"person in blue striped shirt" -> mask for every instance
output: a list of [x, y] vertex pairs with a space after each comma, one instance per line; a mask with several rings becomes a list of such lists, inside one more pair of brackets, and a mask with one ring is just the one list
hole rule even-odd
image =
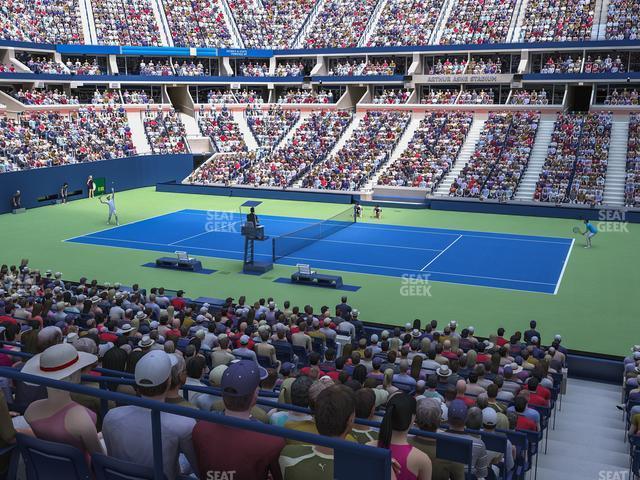
[[586, 244], [583, 248], [591, 248], [592, 244], [592, 240], [591, 240], [598, 232], [598, 230], [595, 225], [594, 225], [587, 219], [585, 219], [584, 222], [585, 230], [582, 235], [584, 235], [586, 240]]

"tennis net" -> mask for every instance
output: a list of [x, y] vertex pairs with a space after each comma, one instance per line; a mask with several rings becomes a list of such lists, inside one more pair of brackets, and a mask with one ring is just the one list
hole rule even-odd
[[297, 251], [313, 243], [329, 236], [355, 223], [355, 214], [353, 206], [326, 220], [311, 224], [297, 230], [273, 238], [273, 261], [288, 256]]

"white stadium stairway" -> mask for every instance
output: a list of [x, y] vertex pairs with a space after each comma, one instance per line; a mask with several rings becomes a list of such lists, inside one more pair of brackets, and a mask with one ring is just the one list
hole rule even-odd
[[247, 146], [250, 151], [254, 151], [258, 149], [258, 144], [246, 121], [246, 119], [242, 111], [232, 111], [234, 122], [236, 122]]
[[533, 197], [539, 176], [547, 156], [547, 152], [548, 148], [554, 128], [554, 120], [549, 120], [541, 119], [539, 123], [537, 134], [527, 167], [523, 177], [517, 189], [514, 197], [516, 200], [531, 201]]
[[138, 154], [151, 153], [151, 148], [148, 142], [144, 127], [144, 123], [142, 117], [142, 112], [134, 111], [130, 112], [127, 112], [128, 123], [131, 130], [132, 140]]
[[555, 429], [549, 432], [547, 454], [544, 454], [544, 444], [539, 455], [537, 480], [589, 480], [608, 479], [629, 480], [629, 463], [628, 444], [624, 443], [625, 426], [621, 412], [615, 408], [621, 402], [621, 386], [569, 378], [567, 388], [567, 392], [562, 401], [562, 410], [557, 412]]
[[475, 150], [476, 144], [480, 137], [484, 125], [488, 117], [487, 113], [476, 113], [466, 139], [455, 162], [449, 172], [442, 181], [435, 192], [437, 195], [446, 196], [449, 194], [450, 187]]
[[380, 0], [377, 5], [371, 17], [365, 30], [365, 34], [360, 38], [358, 45], [360, 47], [365, 47], [369, 39], [376, 30], [383, 11], [388, 0]]
[[612, 124], [611, 137], [608, 159], [605, 188], [603, 198], [603, 203], [610, 206], [621, 207], [624, 205], [624, 194], [626, 167], [629, 124], [629, 118], [627, 114], [623, 117], [614, 116]]
[[599, 39], [603, 40], [605, 39], [606, 27], [608, 16], [608, 12], [609, 0], [596, 0], [596, 4], [594, 10], [594, 23], [592, 31], [591, 40], [595, 40]]

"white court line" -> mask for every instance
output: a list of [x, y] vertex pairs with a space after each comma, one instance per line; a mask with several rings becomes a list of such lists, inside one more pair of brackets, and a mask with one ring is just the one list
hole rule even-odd
[[444, 249], [437, 255], [427, 264], [419, 271], [423, 271], [428, 267], [437, 259], [442, 255], [451, 247], [463, 237], [464, 236], [460, 235], [454, 240]]
[[[295, 260], [305, 260], [329, 264], [339, 265], [343, 264], [348, 265], [376, 268], [386, 270], [394, 270], [406, 272], [421, 272], [421, 270], [377, 265], [319, 259], [303, 257], [288, 256], [284, 258], [289, 258]], [[549, 285], [556, 285], [553, 283], [530, 281], [506, 278], [459, 274], [447, 272], [432, 271], [426, 273], [435, 273], [439, 274], [481, 279], [496, 280], [512, 282], [536, 284]], [[114, 239], [103, 237], [92, 237], [90, 238], [104, 240], [114, 242], [126, 242], [167, 247], [170, 245], [158, 243], [132, 240]], [[194, 250], [200, 250], [242, 254], [242, 251], [220, 249], [200, 247], [193, 247]], [[256, 253], [256, 255], [266, 257], [271, 257], [271, 254], [264, 254]], [[353, 273], [371, 274], [367, 272], [355, 272]], [[97, 244], [101, 246], [114, 247], [108, 245]], [[492, 288], [502, 288], [500, 287], [489, 287]], [[115, 247], [113, 248], [124, 248], [122, 247]], [[338, 271], [340, 269], [332, 269]]]
[[559, 289], [559, 287], [566, 269], [570, 255], [572, 251], [575, 241], [573, 238], [570, 246], [567, 252], [563, 266], [560, 274], [553, 294], [556, 295]]

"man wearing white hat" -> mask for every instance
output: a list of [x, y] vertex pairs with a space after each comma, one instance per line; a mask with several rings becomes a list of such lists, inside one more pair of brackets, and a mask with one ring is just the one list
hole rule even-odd
[[[96, 415], [90, 410], [72, 400], [70, 392], [63, 390], [47, 387], [48, 398], [32, 402], [25, 412], [24, 417], [36, 436], [41, 439], [68, 444], [77, 448], [89, 455], [93, 453], [103, 453], [96, 429]], [[28, 360], [22, 369], [21, 373], [57, 380], [61, 380], [72, 383], [80, 383], [82, 369], [97, 362], [97, 356], [86, 352], [79, 352], [70, 343], [62, 343], [51, 346]]]
[[[113, 457], [145, 466], [153, 467], [153, 443], [150, 411], [136, 406], [124, 406], [110, 410], [105, 417], [102, 431], [108, 454]], [[161, 423], [163, 470], [168, 479], [176, 478], [179, 472], [179, 456], [181, 452], [185, 455], [193, 470], [197, 472], [197, 462], [190, 433], [195, 425], [194, 419], [161, 412]], [[164, 402], [169, 389], [172, 364], [169, 354], [159, 350], [153, 350], [142, 357], [136, 365], [135, 372], [136, 391], [144, 399]]]

